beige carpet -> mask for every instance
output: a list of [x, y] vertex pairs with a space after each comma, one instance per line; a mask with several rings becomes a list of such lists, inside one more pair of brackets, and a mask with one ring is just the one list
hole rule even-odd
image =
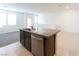
[[11, 44], [7, 46], [3, 46], [5, 47], [0, 48], [0, 56], [32, 56], [32, 54], [26, 49], [18, 42]]
[[[74, 33], [64, 32], [60, 32], [57, 34], [56, 41], [56, 52], [55, 56], [79, 56], [79, 33]], [[32, 53], [31, 53], [26, 49], [18, 42], [11, 44], [0, 48], [0, 55], [3, 56], [32, 56]]]
[[79, 33], [75, 33], [67, 32], [60, 32], [57, 34], [56, 41], [56, 55], [61, 56], [79, 56]]

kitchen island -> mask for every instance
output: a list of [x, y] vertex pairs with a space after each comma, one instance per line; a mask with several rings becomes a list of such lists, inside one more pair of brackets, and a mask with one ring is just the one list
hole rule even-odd
[[37, 56], [53, 56], [55, 53], [55, 41], [56, 35], [58, 32], [58, 30], [53, 29], [49, 29], [39, 28], [36, 30], [32, 30], [25, 28], [27, 29], [21, 29], [20, 32], [20, 43], [28, 50], [34, 55]]

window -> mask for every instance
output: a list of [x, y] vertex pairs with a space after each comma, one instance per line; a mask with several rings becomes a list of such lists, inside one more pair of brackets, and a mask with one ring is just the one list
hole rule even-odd
[[16, 25], [16, 15], [14, 14], [8, 14], [8, 25]]
[[36, 25], [38, 21], [37, 19], [37, 16], [34, 17], [35, 23]]
[[37, 24], [38, 20], [37, 22], [37, 16], [33, 16], [31, 19], [31, 17], [27, 18], [27, 27], [31, 26], [35, 26], [36, 28]]
[[4, 26], [5, 24], [6, 26], [6, 14], [4, 13], [0, 13], [0, 27]]
[[5, 25], [16, 25], [16, 14], [10, 14], [4, 13], [0, 13], [0, 27], [3, 27]]
[[29, 18], [27, 20], [27, 27], [32, 26], [32, 20], [33, 19]]

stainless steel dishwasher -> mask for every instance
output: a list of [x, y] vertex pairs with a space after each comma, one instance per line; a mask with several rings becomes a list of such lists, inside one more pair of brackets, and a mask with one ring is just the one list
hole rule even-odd
[[31, 47], [32, 51], [31, 49], [33, 55], [40, 56], [44, 56], [44, 43], [43, 38], [37, 35], [33, 34], [31, 36]]

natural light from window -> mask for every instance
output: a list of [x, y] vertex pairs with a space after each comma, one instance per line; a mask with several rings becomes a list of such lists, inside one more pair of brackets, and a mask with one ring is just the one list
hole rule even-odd
[[4, 13], [0, 13], [0, 27], [11, 25], [16, 25], [16, 14], [12, 14]]
[[37, 21], [37, 16], [36, 15], [34, 21], [35, 19], [35, 24], [37, 24], [38, 20]]
[[32, 20], [33, 19], [29, 18], [27, 20], [27, 27], [33, 26], [32, 25]]
[[8, 25], [16, 25], [16, 15], [14, 14], [8, 14]]
[[0, 27], [4, 26], [5, 24], [6, 26], [6, 14], [4, 13], [0, 13]]

